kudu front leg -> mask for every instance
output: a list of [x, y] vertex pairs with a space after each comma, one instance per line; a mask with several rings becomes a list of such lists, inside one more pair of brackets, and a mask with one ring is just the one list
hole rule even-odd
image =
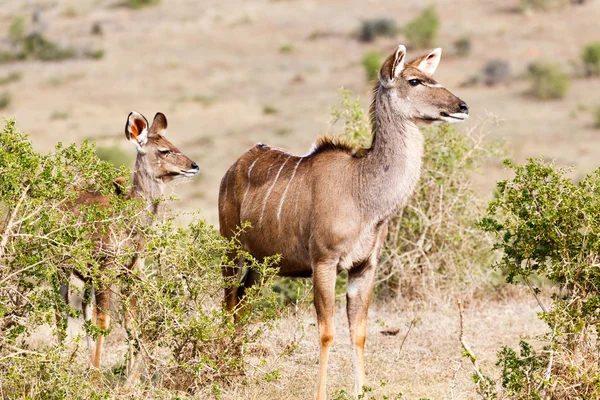
[[134, 326], [137, 313], [137, 299], [132, 295], [129, 300], [129, 305], [124, 314], [124, 326], [126, 331], [132, 336], [128, 346], [128, 357], [126, 366], [127, 378], [129, 384], [134, 384], [138, 382], [140, 375], [139, 365], [140, 363], [139, 357], [135, 350], [134, 339], [135, 341], [134, 331], [136, 327]]
[[[141, 358], [136, 351], [135, 341], [138, 337], [138, 333], [136, 324], [137, 312], [137, 298], [134, 293], [131, 293], [131, 290], [124, 290], [123, 294], [129, 298], [129, 304], [125, 307], [124, 314], [124, 327], [130, 338], [128, 345], [128, 355], [126, 367], [127, 379], [128, 385], [136, 384], [139, 380], [140, 376], [140, 368]], [[145, 258], [137, 258], [131, 269], [134, 271], [144, 271], [145, 263]]]
[[354, 390], [354, 394], [356, 398], [363, 393], [363, 388], [365, 379], [364, 362], [364, 346], [366, 338], [366, 334], [368, 307], [373, 289], [375, 270], [375, 266], [368, 261], [354, 269], [349, 271], [347, 289], [347, 313], [349, 324], [350, 337], [352, 346], [355, 379]]
[[334, 325], [335, 285], [337, 273], [336, 265], [331, 263], [320, 263], [313, 266], [313, 277], [314, 301], [317, 317], [320, 340], [319, 374], [316, 400], [324, 400], [327, 398], [326, 387], [328, 359], [330, 347], [334, 339], [335, 330]]

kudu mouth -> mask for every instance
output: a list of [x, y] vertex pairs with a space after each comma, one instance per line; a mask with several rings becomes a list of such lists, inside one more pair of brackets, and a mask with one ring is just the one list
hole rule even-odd
[[468, 112], [466, 113], [457, 113], [449, 114], [445, 112], [441, 112], [440, 115], [440, 120], [451, 123], [463, 121], [469, 118]]
[[458, 112], [452, 113], [440, 112], [439, 119], [446, 122], [451, 123], [463, 121], [469, 118], [469, 109], [468, 105], [459, 99], [460, 103], [458, 106]]
[[195, 175], [199, 172], [199, 167], [196, 163], [192, 163], [192, 168], [187, 170], [181, 170], [180, 175], [184, 177], [191, 177]]
[[180, 175], [184, 176], [185, 177], [191, 177], [195, 175], [199, 172], [199, 168], [195, 168], [197, 169], [185, 170], [187, 171], [181, 171]]

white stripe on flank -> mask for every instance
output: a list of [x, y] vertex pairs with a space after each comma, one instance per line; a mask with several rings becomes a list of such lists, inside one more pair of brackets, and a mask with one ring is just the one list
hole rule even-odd
[[254, 166], [260, 157], [256, 159], [255, 159], [253, 163], [250, 166], [248, 170], [247, 178], [248, 180], [247, 187], [246, 189], [243, 197], [241, 203], [243, 205], [245, 198], [250, 188], [250, 178], [251, 172]]
[[277, 215], [277, 220], [279, 221], [280, 220], [280, 216], [284, 202], [285, 197], [292, 181], [293, 180], [299, 165], [302, 162], [303, 158], [300, 158], [297, 163], [294, 169], [290, 179], [285, 189], [279, 204]]
[[270, 187], [263, 201], [263, 203], [261, 215], [259, 221], [259, 227], [261, 227], [267, 202], [268, 199], [279, 177], [282, 170], [286, 164], [287, 162], [292, 156], [290, 154], [282, 164], [276, 176], [273, 183]]

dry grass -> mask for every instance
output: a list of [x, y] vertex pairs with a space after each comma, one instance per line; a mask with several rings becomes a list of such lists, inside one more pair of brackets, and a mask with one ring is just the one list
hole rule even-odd
[[[80, 141], [88, 137], [124, 141], [122, 119], [133, 109], [149, 114], [163, 110], [169, 119], [169, 130], [178, 137], [188, 137], [180, 148], [200, 163], [203, 179], [177, 189], [187, 210], [202, 208], [207, 219], [216, 224], [218, 183], [226, 169], [244, 150], [260, 140], [304, 155], [317, 135], [331, 130], [329, 112], [342, 85], [361, 95], [363, 105], [370, 101], [360, 59], [369, 48], [348, 36], [365, 17], [392, 16], [401, 26], [421, 12], [421, 2], [315, 1], [168, 0], [150, 8], [133, 11], [113, 5], [123, 2], [111, 0], [78, 0], [76, 18], [62, 13], [72, 0], [44, 2], [43, 17], [48, 23], [47, 37], [79, 46], [89, 43], [100, 44], [107, 54], [100, 60], [43, 64], [27, 63], [0, 66], [0, 77], [17, 70], [23, 78], [11, 83], [12, 102], [7, 111], [18, 120], [21, 130], [30, 132], [38, 150], [50, 150], [58, 142]], [[481, 86], [458, 89], [458, 85], [492, 59], [507, 59], [515, 76], [523, 73], [530, 62], [549, 57], [567, 68], [570, 60], [578, 60], [583, 45], [597, 39], [598, 0], [555, 12], [527, 15], [515, 14], [505, 0], [465, 0], [458, 8], [453, 0], [435, 2], [441, 17], [440, 44], [444, 49], [468, 32], [473, 42], [470, 56], [456, 59], [445, 56], [435, 77], [470, 104], [474, 125], [492, 111], [503, 122], [491, 132], [492, 138], [507, 138], [516, 160], [543, 154], [561, 164], [577, 164], [580, 171], [588, 171], [597, 165], [600, 139], [585, 113], [572, 114], [580, 106], [597, 104], [600, 80], [575, 80], [564, 100], [550, 104], [537, 102], [523, 95], [528, 84], [518, 81], [495, 89]], [[374, 304], [369, 317], [366, 367], [369, 383], [378, 395], [401, 392], [409, 399], [474, 398], [467, 360], [461, 362], [457, 312], [453, 300], [443, 301], [426, 298], [427, 304]], [[317, 368], [317, 330], [312, 308], [282, 319], [278, 327], [263, 338], [256, 350], [266, 353], [266, 363], [250, 370], [241, 382], [223, 389], [223, 399], [306, 399], [314, 396]], [[517, 343], [520, 334], [537, 334], [546, 327], [535, 318], [536, 306], [531, 297], [508, 292], [506, 298], [467, 303], [465, 316], [466, 338], [485, 368], [492, 368], [499, 345]], [[330, 391], [352, 389], [352, 370], [344, 308], [341, 303], [336, 310], [337, 334], [330, 361]], [[36, 2], [0, 1], [0, 33], [6, 32], [15, 14], [30, 17]], [[108, 338], [106, 367], [120, 365], [125, 349], [122, 333], [115, 329]], [[477, 182], [482, 192], [488, 194], [496, 179], [506, 174], [497, 162], [488, 164]], [[406, 38], [380, 38], [373, 46], [386, 51]], [[401, 329], [397, 336], [382, 336], [380, 322]], [[210, 107], [203, 101], [178, 101], [202, 93], [210, 93]], [[68, 119], [48, 119], [55, 109], [72, 110]], [[90, 26], [100, 20], [104, 35], [90, 35]], [[277, 105], [278, 114], [264, 115], [263, 104]], [[399, 346], [411, 321], [419, 321], [410, 332], [401, 351]], [[264, 378], [278, 368], [282, 372], [279, 379], [268, 383]], [[294, 52], [283, 55], [279, 50], [286, 42], [293, 46]], [[305, 39], [313, 32], [328, 32], [312, 40]], [[288, 355], [282, 355], [292, 343], [298, 347]], [[52, 340], [46, 331], [41, 340]]]
[[[461, 357], [462, 350], [459, 340], [459, 319], [456, 305], [448, 303], [434, 307], [412, 304], [407, 308], [395, 303], [373, 304], [369, 314], [366, 354], [367, 384], [374, 389], [372, 395], [378, 397], [403, 393], [406, 399], [431, 398], [477, 399], [470, 377], [472, 372], [469, 362]], [[307, 399], [314, 396], [317, 374], [318, 352], [318, 338], [315, 315], [312, 308], [284, 318], [276, 329], [262, 339], [261, 353], [266, 355], [266, 362], [250, 370], [243, 383], [223, 388], [223, 399]], [[519, 300], [482, 302], [467, 307], [465, 314], [465, 335], [486, 371], [494, 371], [495, 353], [501, 345], [516, 345], [521, 335], [535, 335], [545, 330], [544, 325], [535, 318], [537, 304], [526, 296], [517, 296]], [[340, 390], [352, 394], [353, 376], [350, 344], [344, 304], [340, 304], [336, 310], [336, 338], [331, 352], [329, 368], [329, 393]], [[268, 383], [265, 378], [276, 369], [280, 370], [281, 379]], [[401, 328], [397, 336], [386, 336], [380, 333], [384, 328]], [[406, 338], [406, 334], [413, 319], [415, 324]], [[258, 363], [258, 358], [251, 359], [250, 363]]]
[[[462, 349], [459, 339], [459, 315], [454, 301], [431, 299], [423, 302], [390, 301], [372, 304], [368, 319], [366, 353], [367, 385], [374, 389], [369, 395], [379, 399], [386, 395], [391, 397], [401, 392], [405, 399], [478, 399], [471, 378], [473, 371], [469, 361], [461, 357]], [[274, 329], [266, 333], [258, 342], [247, 349], [248, 361], [246, 376], [232, 378], [231, 383], [220, 386], [221, 399], [308, 399], [314, 397], [318, 367], [318, 333], [313, 306], [305, 304], [295, 309], [290, 307]], [[546, 326], [535, 317], [540, 308], [534, 298], [523, 288], [514, 287], [468, 301], [464, 309], [465, 339], [478, 358], [480, 366], [488, 374], [499, 370], [494, 364], [497, 350], [504, 345], [516, 347], [521, 337], [534, 336], [547, 331]], [[353, 369], [344, 298], [340, 298], [335, 314], [336, 338], [330, 354], [328, 395], [341, 390], [351, 394], [353, 386]], [[102, 368], [109, 369], [123, 365], [123, 358], [127, 351], [123, 330], [115, 325], [106, 342]], [[49, 327], [39, 331], [32, 342], [38, 346], [53, 340]], [[68, 331], [71, 338], [81, 334], [81, 321], [71, 318]], [[214, 387], [207, 386], [196, 398], [212, 398]], [[388, 336], [381, 331], [399, 329], [398, 335]], [[79, 300], [75, 294], [70, 301], [77, 308]]]

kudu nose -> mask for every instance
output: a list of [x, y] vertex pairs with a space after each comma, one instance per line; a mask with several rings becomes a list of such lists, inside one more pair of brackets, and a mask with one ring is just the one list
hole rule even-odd
[[467, 104], [463, 102], [459, 105], [460, 112], [461, 111], [463, 113], [468, 114], [469, 109]]
[[192, 162], [191, 168], [194, 169], [199, 169], [199, 166], [194, 162]]

